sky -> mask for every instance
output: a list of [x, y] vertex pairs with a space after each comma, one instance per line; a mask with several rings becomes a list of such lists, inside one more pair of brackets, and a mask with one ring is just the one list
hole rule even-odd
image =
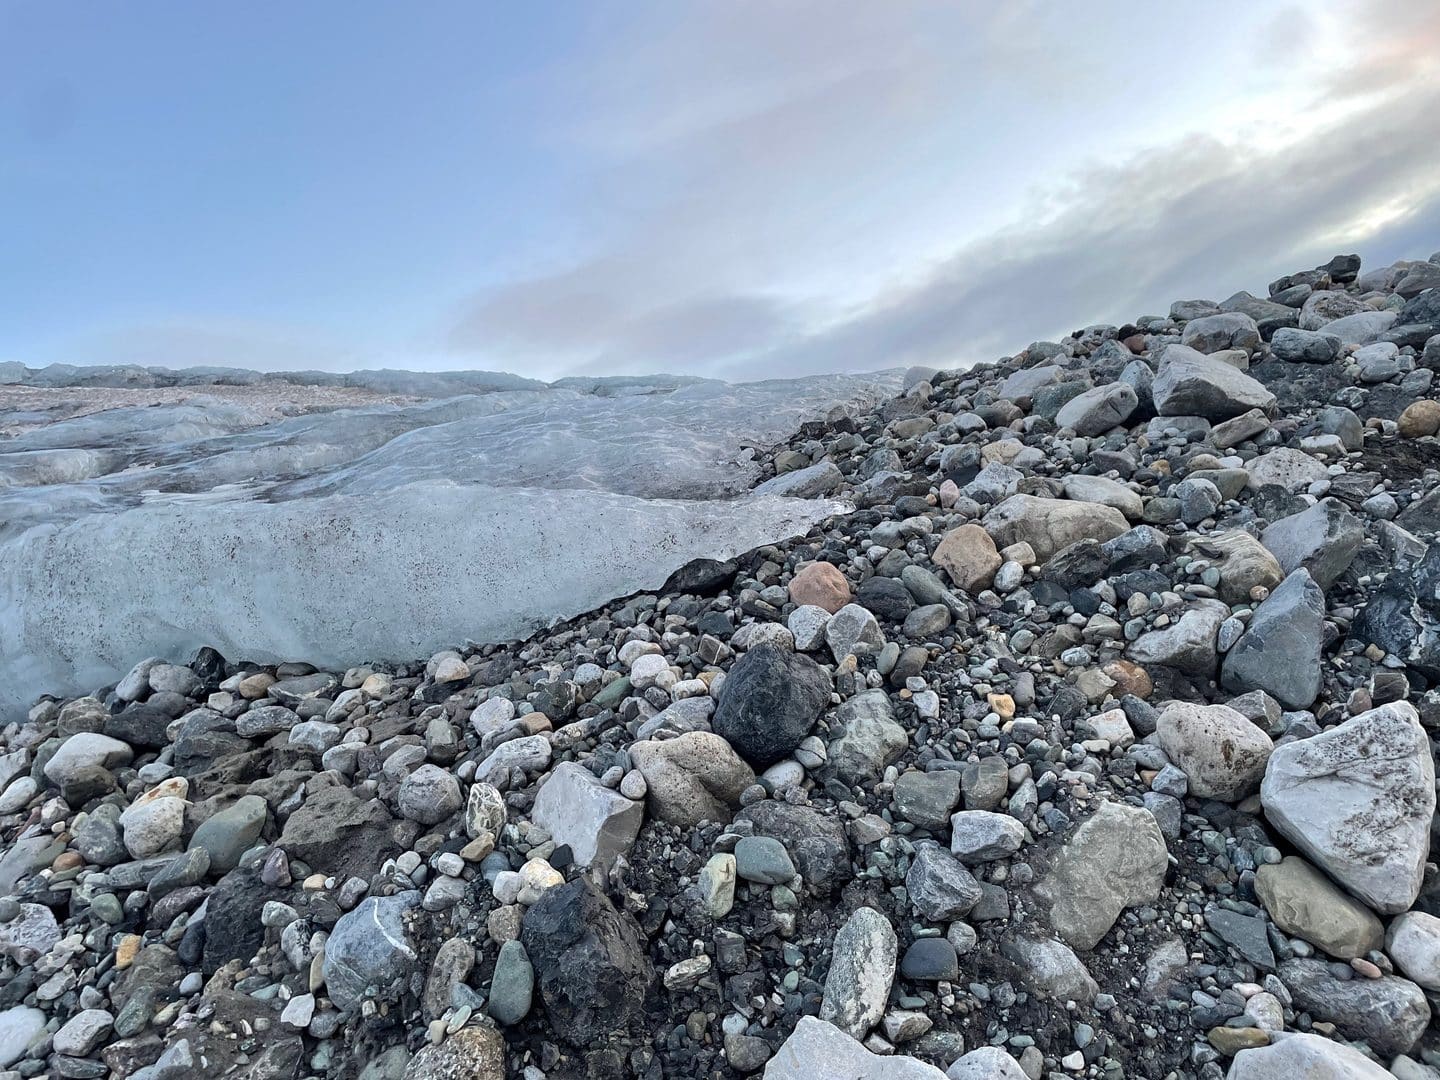
[[801, 0], [555, 0], [542, 4], [344, 0], [210, 4], [161, 0], [0, 0], [0, 362], [243, 366], [264, 369], [492, 369], [535, 377], [672, 372], [736, 379], [979, 362], [1085, 325], [1164, 312], [1173, 298], [1220, 298], [1353, 250], [1371, 267], [1440, 251], [1440, 4], [1410, 0], [1345, 0], [1327, 5], [1216, 1], [1200, 7], [1106, 0], [1078, 3]]

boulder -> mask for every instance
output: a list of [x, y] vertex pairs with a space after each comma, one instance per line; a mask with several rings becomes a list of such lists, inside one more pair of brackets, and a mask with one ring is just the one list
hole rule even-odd
[[373, 996], [381, 1002], [396, 1000], [419, 962], [419, 955], [408, 934], [405, 922], [406, 915], [421, 904], [421, 892], [411, 890], [387, 897], [369, 897], [337, 921], [326, 944], [323, 965], [328, 995], [338, 1008], [345, 1010], [356, 1008], [365, 997]]
[[128, 744], [97, 732], [80, 732], [68, 737], [45, 764], [43, 770], [45, 777], [58, 787], [62, 788], [79, 778], [84, 770], [95, 768], [108, 770], [132, 762], [135, 753]]
[[802, 566], [794, 575], [789, 583], [788, 590], [791, 600], [798, 605], [812, 605], [820, 607], [832, 615], [851, 601], [852, 595], [850, 585], [843, 572], [831, 562], [815, 561]]
[[1203, 705], [1177, 701], [1169, 704], [1157, 718], [1156, 740], [1171, 761], [1188, 775], [1190, 795], [1230, 802], [1238, 802], [1258, 790], [1274, 745], [1270, 737], [1241, 713], [1224, 705]]
[[1365, 1041], [1379, 1054], [1388, 1056], [1408, 1052], [1424, 1032], [1430, 1020], [1431, 1011], [1422, 990], [1413, 982], [1394, 976], [1340, 979], [1321, 960], [1293, 959], [1280, 964], [1278, 975], [1290, 992], [1297, 1009], [1308, 1011], [1315, 1019], [1330, 1022], [1348, 1039]]
[[1440, 918], [1419, 910], [1404, 913], [1393, 919], [1385, 935], [1385, 950], [1406, 977], [1425, 989], [1432, 991], [1440, 990]]
[[888, 1003], [896, 967], [898, 944], [894, 930], [885, 916], [870, 906], [856, 909], [834, 937], [830, 967], [821, 1004], [820, 1017], [854, 1039], [863, 1039], [880, 1020]]
[[627, 854], [637, 838], [643, 819], [643, 805], [602, 784], [588, 769], [574, 762], [561, 762], [540, 787], [531, 812], [532, 820], [548, 831], [555, 843], [569, 845], [576, 866], [586, 867], [597, 864], [608, 868], [618, 856]]
[[1200, 416], [1212, 421], [1226, 420], [1257, 408], [1269, 412], [1276, 404], [1276, 396], [1253, 378], [1221, 360], [1210, 357], [1182, 344], [1168, 346], [1164, 351], [1152, 389], [1157, 412], [1162, 416]]
[[688, 829], [705, 820], [728, 822], [744, 790], [756, 781], [754, 773], [724, 738], [711, 732], [693, 731], [666, 740], [637, 742], [630, 747], [630, 755], [646, 780], [648, 808], [653, 816]]
[[810, 1016], [802, 1016], [789, 1036], [765, 1067], [764, 1080], [818, 1080], [822, 1077], [849, 1080], [945, 1080], [945, 1074], [938, 1069], [909, 1056], [873, 1054], [863, 1045], [830, 1023]]
[[1091, 950], [1109, 930], [1126, 907], [1155, 902], [1161, 892], [1168, 867], [1168, 850], [1158, 825], [1149, 811], [1116, 802], [1105, 802], [1068, 837], [1036, 891], [1047, 910], [1050, 924], [1059, 936], [1075, 948]]
[[1317, 586], [1324, 591], [1349, 567], [1364, 540], [1364, 529], [1356, 517], [1337, 501], [1326, 499], [1299, 513], [1282, 518], [1265, 529], [1261, 535], [1261, 542], [1275, 557], [1286, 576], [1301, 568], [1306, 569]]
[[1351, 960], [1381, 947], [1385, 932], [1379, 920], [1367, 907], [1339, 889], [1319, 871], [1298, 856], [1287, 856], [1279, 863], [1259, 866], [1255, 876], [1255, 892], [1271, 919], [1284, 933], [1303, 938], [1339, 959]]
[[1003, 562], [992, 536], [983, 528], [974, 524], [966, 524], [950, 531], [943, 537], [932, 556], [932, 561], [946, 572], [956, 586], [973, 595], [990, 587], [995, 573]]
[[1186, 323], [1181, 336], [1181, 344], [1204, 354], [1210, 354], [1233, 348], [1251, 350], [1260, 347], [1261, 336], [1254, 318], [1239, 311], [1228, 311], [1193, 319]]
[[1058, 427], [1071, 429], [1078, 435], [1087, 437], [1099, 435], [1125, 422], [1138, 407], [1139, 399], [1134, 387], [1122, 382], [1116, 382], [1088, 390], [1066, 402], [1056, 415], [1055, 422]]
[[1410, 909], [1420, 891], [1429, 845], [1429, 831], [1435, 808], [1434, 766], [1428, 738], [1413, 705], [1402, 701], [1385, 704], [1309, 738], [1281, 745], [1270, 756], [1260, 794], [1268, 821], [1349, 892], [1382, 914], [1395, 914]]
[[1000, 1047], [984, 1046], [969, 1052], [953, 1062], [945, 1074], [948, 1080], [1028, 1080], [1028, 1075], [1011, 1055]]
[[429, 826], [436, 825], [459, 813], [465, 802], [457, 779], [450, 771], [434, 764], [426, 763], [414, 770], [401, 782], [397, 796], [397, 807], [404, 818]]
[[245, 795], [230, 806], [212, 815], [195, 830], [188, 848], [203, 848], [208, 852], [210, 871], [218, 876], [225, 874], [237, 867], [244, 852], [255, 845], [259, 839], [267, 817], [267, 804], [261, 796]]
[[1055, 939], [1021, 934], [1001, 944], [1001, 952], [1017, 966], [1017, 978], [1026, 987], [1044, 999], [1062, 1003], [1070, 1001], [1088, 1005], [1098, 994], [1099, 988], [1083, 962], [1068, 945]]
[[1283, 580], [1284, 574], [1276, 557], [1257, 538], [1239, 528], [1201, 537], [1196, 535], [1190, 542], [1190, 547], [1198, 554], [1211, 561], [1221, 573], [1219, 589], [1221, 598], [1229, 605], [1250, 604], [1252, 590], [1259, 588], [1272, 590]]
[[505, 1039], [495, 1028], [485, 1024], [471, 1023], [449, 1035], [439, 1045], [425, 1044], [405, 1066], [403, 1080], [505, 1080]]
[[1290, 709], [1307, 709], [1319, 694], [1322, 679], [1321, 656], [1324, 639], [1325, 598], [1304, 567], [1294, 570], [1255, 611], [1245, 631], [1227, 653], [1221, 666], [1221, 685], [1236, 695], [1262, 689]]
[[711, 726], [747, 759], [766, 766], [790, 754], [808, 733], [828, 701], [831, 690], [829, 675], [808, 657], [764, 643], [745, 653], [727, 676]]
[[1291, 493], [1302, 492], [1312, 484], [1327, 479], [1329, 474], [1326, 466], [1316, 458], [1304, 452], [1286, 447], [1282, 447], [1267, 452], [1249, 461], [1245, 467], [1248, 474], [1247, 487], [1253, 490], [1269, 485], [1279, 486]]
[[1230, 615], [1228, 606], [1216, 600], [1200, 599], [1191, 604], [1171, 625], [1144, 633], [1129, 646], [1129, 658], [1142, 665], [1158, 665], [1172, 668], [1190, 675], [1209, 676], [1214, 674], [1218, 661], [1217, 636], [1220, 626]]
[[1313, 1034], [1287, 1033], [1267, 1046], [1245, 1049], [1235, 1055], [1225, 1080], [1352, 1080], [1393, 1080], [1391, 1073], [1358, 1051], [1329, 1039]]
[[588, 878], [580, 877], [546, 891], [525, 913], [520, 937], [534, 970], [537, 984], [554, 1033], [575, 1047], [590, 1048], [627, 1028], [642, 1013], [645, 997], [654, 975], [642, 929], [629, 914], [614, 907], [609, 900]]
[[1130, 528], [1124, 514], [1112, 507], [1099, 504], [1016, 494], [1006, 499], [986, 513], [983, 524], [999, 548], [1023, 542], [1030, 545], [1038, 560], [1043, 562], [1061, 549], [1088, 537], [1105, 542], [1124, 533]]
[[909, 741], [907, 731], [897, 722], [889, 696], [884, 690], [867, 690], [851, 698], [835, 709], [830, 719], [830, 731], [838, 733], [827, 745], [827, 764], [840, 778], [851, 784], [877, 780], [888, 765], [903, 753]]
[[952, 855], [935, 843], [923, 843], [918, 845], [905, 880], [907, 892], [912, 905], [927, 920], [933, 922], [947, 922], [962, 918], [972, 910], [983, 895], [983, 889], [969, 871]]

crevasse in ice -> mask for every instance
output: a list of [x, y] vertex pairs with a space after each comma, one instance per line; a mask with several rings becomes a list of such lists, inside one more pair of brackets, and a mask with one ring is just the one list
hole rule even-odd
[[240, 405], [197, 396], [180, 404], [114, 409], [35, 427], [0, 443], [0, 712], [8, 720], [42, 693], [85, 693], [115, 681], [137, 660], [153, 654], [182, 660], [203, 644], [235, 660], [304, 660], [327, 666], [422, 656], [445, 645], [513, 639], [623, 594], [660, 585], [672, 571], [695, 557], [724, 557], [800, 532], [845, 507], [833, 501], [748, 495], [759, 475], [749, 448], [770, 445], [837, 405], [863, 406], [896, 389], [899, 375], [887, 373], [731, 385], [709, 380], [586, 380], [312, 414], [274, 421]]

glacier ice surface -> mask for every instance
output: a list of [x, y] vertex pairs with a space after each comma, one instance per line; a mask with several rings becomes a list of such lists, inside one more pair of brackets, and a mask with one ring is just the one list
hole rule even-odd
[[[234, 660], [304, 660], [334, 668], [370, 660], [415, 658], [450, 644], [510, 640], [633, 591], [658, 587], [673, 570], [696, 557], [724, 558], [794, 534], [847, 507], [836, 501], [751, 491], [760, 476], [751, 448], [769, 446], [835, 406], [865, 406], [897, 390], [898, 372], [736, 384], [687, 378], [575, 379], [557, 386], [495, 378], [490, 392], [444, 396], [450, 387], [483, 383], [376, 372], [382, 385], [431, 399], [404, 405], [371, 405], [279, 419], [198, 393], [179, 404], [117, 408], [36, 426], [0, 443], [0, 719], [14, 718], [41, 693], [81, 694], [112, 683], [143, 656], [184, 658], [206, 644]], [[163, 376], [188, 386], [183, 371]], [[127, 368], [112, 378], [136, 381]]]

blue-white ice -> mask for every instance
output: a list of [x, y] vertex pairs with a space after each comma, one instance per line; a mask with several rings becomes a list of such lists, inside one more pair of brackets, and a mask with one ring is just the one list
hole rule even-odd
[[[675, 569], [696, 556], [724, 557], [801, 532], [845, 507], [832, 501], [748, 496], [758, 476], [751, 448], [769, 446], [835, 406], [863, 407], [898, 389], [899, 375], [841, 376], [735, 385], [708, 380], [571, 380], [553, 387], [505, 376], [368, 373], [324, 378], [392, 393], [438, 395], [417, 404], [346, 409], [274, 421], [244, 406], [198, 397], [176, 405], [113, 409], [32, 429], [0, 444], [0, 718], [15, 715], [42, 693], [83, 693], [113, 682], [145, 655], [183, 658], [207, 643], [233, 659], [300, 660], [337, 667], [373, 659], [418, 657], [456, 642], [509, 640], [628, 592], [657, 587]], [[109, 385], [136, 386], [146, 369], [111, 369]], [[169, 372], [160, 385], [188, 385], [189, 372]], [[53, 370], [48, 385], [67, 385]]]

